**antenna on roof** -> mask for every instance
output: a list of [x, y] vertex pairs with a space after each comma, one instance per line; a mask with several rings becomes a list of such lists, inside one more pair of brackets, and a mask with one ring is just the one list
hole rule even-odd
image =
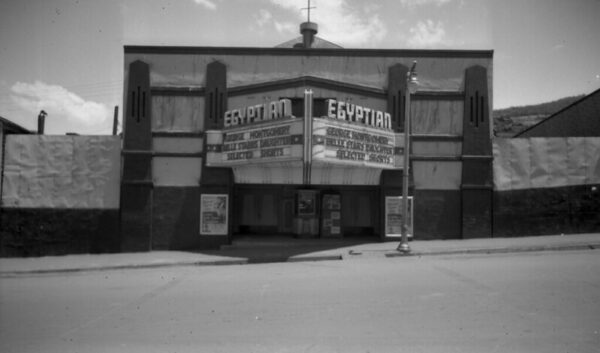
[[311, 2], [312, 1], [308, 0], [308, 6], [305, 8], [301, 8], [301, 10], [307, 10], [307, 22], [310, 22], [310, 11], [311, 9], [315, 9], [317, 8], [313, 6], [313, 7], [310, 6]]
[[314, 41], [314, 37], [318, 32], [318, 24], [310, 22], [310, 10], [317, 7], [310, 7], [310, 0], [308, 0], [308, 7], [300, 9], [303, 10], [307, 10], [307, 22], [302, 23], [300, 26], [300, 32], [303, 36], [303, 42], [302, 46], [305, 48], [311, 48]]

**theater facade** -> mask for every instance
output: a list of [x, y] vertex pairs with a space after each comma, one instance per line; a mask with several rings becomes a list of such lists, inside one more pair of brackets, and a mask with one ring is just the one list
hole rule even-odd
[[[404, 148], [404, 119], [411, 119], [409, 184], [411, 236], [417, 239], [488, 237], [492, 236], [492, 152], [490, 119], [492, 108], [492, 50], [434, 50], [344, 49], [315, 37], [305, 36], [275, 48], [218, 47], [125, 46], [124, 117], [120, 214], [122, 251], [157, 249], [209, 248], [228, 243], [237, 236], [282, 235], [291, 237], [338, 238], [367, 237], [381, 241], [398, 239], [400, 228]], [[406, 116], [407, 73], [416, 60], [419, 82]]]

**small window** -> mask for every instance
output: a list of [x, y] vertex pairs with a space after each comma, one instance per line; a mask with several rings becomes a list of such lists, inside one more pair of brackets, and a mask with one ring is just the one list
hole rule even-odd
[[[327, 105], [326, 101], [329, 99], [337, 99], [335, 98], [313, 98], [313, 116], [318, 117], [327, 116]], [[301, 117], [304, 116], [304, 97], [298, 98], [281, 97], [280, 99], [290, 99], [292, 103], [292, 114], [297, 117]]]

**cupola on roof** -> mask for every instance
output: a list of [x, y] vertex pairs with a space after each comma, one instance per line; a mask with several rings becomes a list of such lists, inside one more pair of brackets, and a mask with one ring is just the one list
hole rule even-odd
[[293, 39], [280, 44], [275, 47], [280, 48], [320, 48], [341, 49], [342, 47], [336, 44], [315, 36], [318, 32], [318, 24], [310, 21], [310, 10], [316, 8], [310, 6], [310, 0], [308, 0], [308, 6], [301, 10], [307, 10], [307, 21], [302, 23], [300, 26], [300, 32], [302, 36]]

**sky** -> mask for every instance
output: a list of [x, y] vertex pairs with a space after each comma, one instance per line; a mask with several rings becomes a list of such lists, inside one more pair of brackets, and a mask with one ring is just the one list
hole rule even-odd
[[[299, 36], [299, 24], [307, 19], [306, 0], [0, 0], [0, 116], [32, 130], [37, 130], [37, 116], [40, 110], [46, 111], [46, 133], [112, 134], [114, 106], [119, 106], [119, 120], [122, 121], [123, 45], [159, 45], [271, 47]], [[588, 94], [600, 88], [600, 0], [371, 0], [311, 0], [311, 20], [319, 25], [319, 37], [348, 48], [493, 50], [493, 109], [541, 103], [573, 95]]]

